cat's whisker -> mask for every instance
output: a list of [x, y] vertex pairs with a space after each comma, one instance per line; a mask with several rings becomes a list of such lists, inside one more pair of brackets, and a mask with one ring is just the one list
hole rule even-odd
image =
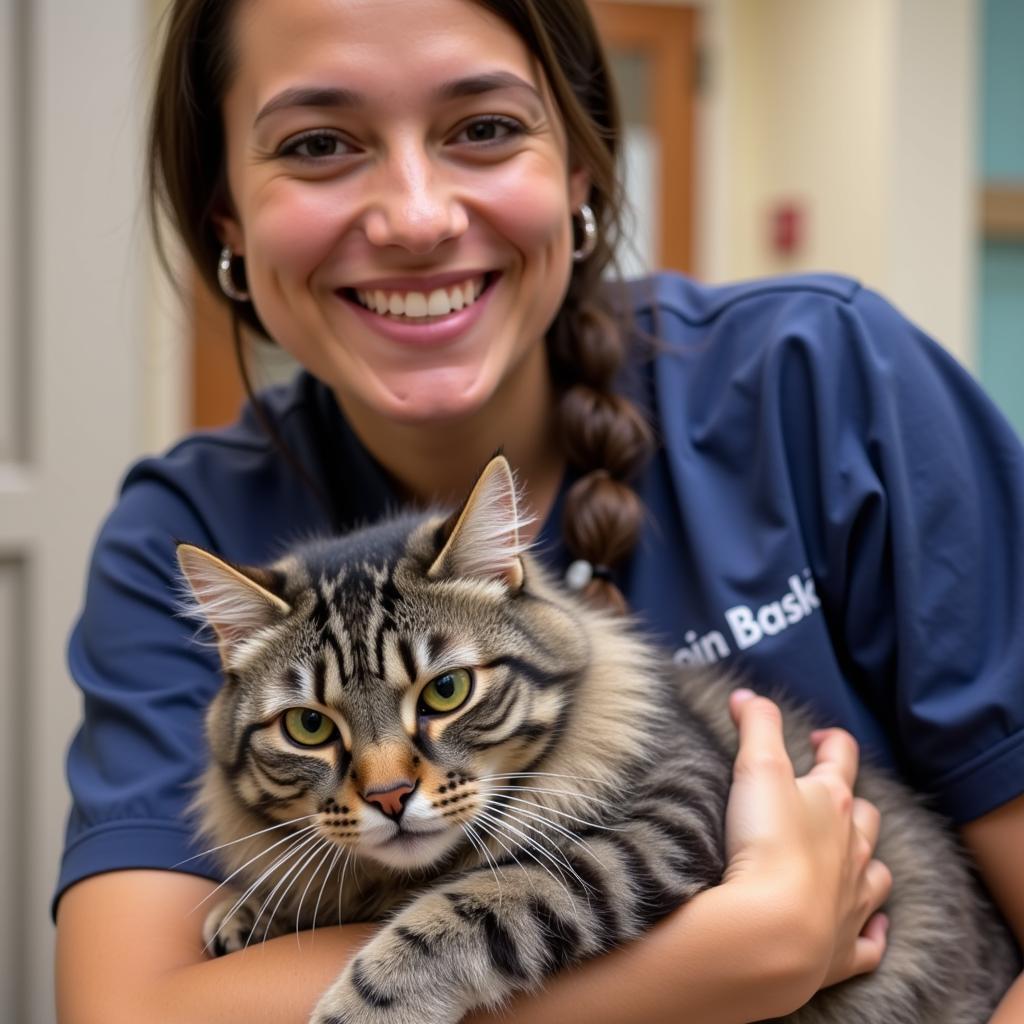
[[353, 855], [353, 848], [347, 849], [347, 855], [342, 865], [338, 890], [338, 926], [343, 924], [342, 898], [344, 890], [344, 883], [348, 867]]
[[311, 845], [316, 846], [321, 838], [318, 834], [306, 837], [293, 853], [292, 859], [294, 863], [285, 870], [264, 901], [261, 905], [251, 928], [245, 944], [245, 949], [250, 944], [256, 929], [265, 911], [281, 887], [293, 873], [298, 865], [302, 863], [306, 853]]
[[[548, 832], [515, 816], [517, 808], [497, 807], [492, 805], [491, 809], [498, 812], [498, 816], [511, 827], [515, 827], [506, 819], [511, 818], [519, 825], [535, 833], [552, 845], [552, 849], [547, 851], [556, 855], [559, 860], [579, 883], [586, 888], [590, 888], [583, 878], [576, 872], [564, 851], [560, 849]], [[599, 863], [601, 863], [591, 851], [584, 850]], [[553, 823], [547, 820], [546, 824], [550, 827], [559, 828]], [[531, 841], [539, 843], [539, 841], [529, 837]], [[543, 849], [548, 850], [547, 846], [542, 846]]]
[[474, 849], [483, 855], [494, 876], [497, 890], [500, 894], [501, 886], [498, 876], [499, 872], [504, 877], [486, 846], [474, 833], [471, 825], [467, 823], [462, 823], [461, 827]]
[[484, 792], [489, 793], [542, 793], [557, 797], [571, 797], [578, 800], [587, 800], [594, 804], [600, 804], [607, 807], [607, 801], [590, 793], [580, 793], [574, 790], [550, 790], [537, 785], [493, 785], [487, 787]]
[[495, 828], [480, 820], [474, 820], [474, 827], [479, 828], [492, 838], [502, 847], [528, 880], [532, 888], [536, 886], [529, 872], [526, 872], [521, 862], [516, 855], [513, 849], [508, 846], [504, 841], [501, 835]]
[[308, 865], [319, 855], [325, 844], [329, 844], [331, 840], [326, 837], [321, 837], [320, 841], [314, 845], [312, 849], [299, 865], [290, 872], [293, 876], [291, 881], [286, 885], [272, 911], [267, 922], [262, 941], [265, 945], [275, 916], [285, 898], [299, 880]]
[[604, 863], [589, 844], [573, 832], [546, 818], [542, 815], [534, 814], [521, 808], [503, 806], [499, 809], [508, 818], [526, 827], [533, 827], [519, 815], [524, 815], [538, 821], [542, 822], [548, 827], [576, 846], [590, 858], [603, 867]]
[[296, 883], [300, 881], [303, 873], [308, 865], [321, 851], [324, 844], [331, 840], [323, 839], [314, 845], [301, 859], [298, 864], [294, 864], [287, 874], [292, 878], [282, 891], [271, 911], [263, 932], [262, 942], [266, 943], [274, 919], [286, 897], [292, 890]]
[[[506, 834], [517, 834], [527, 846], [519, 848], [524, 852], [532, 855], [531, 847], [539, 853], [555, 867], [561, 877], [560, 882], [571, 902], [571, 897], [561, 870], [563, 866], [573, 875], [580, 884], [586, 888], [587, 884], [575, 870], [563, 853], [556, 848], [553, 852], [543, 845], [537, 840], [523, 832], [515, 825], [504, 818], [490, 813], [484, 810], [478, 810], [477, 814], [492, 822], [495, 826], [505, 830]], [[529, 828], [541, 835], [545, 835], [541, 830], [520, 821], [525, 828]], [[538, 861], [539, 866], [545, 867]]]
[[[559, 794], [564, 793], [563, 791], [540, 789], [533, 787], [496, 787], [487, 791], [488, 795], [493, 794], [500, 794], [502, 799], [513, 800], [536, 807], [541, 807], [554, 813], [571, 819], [589, 827], [610, 831], [625, 831], [622, 827], [606, 825], [580, 818], [570, 813], [536, 801], [527, 800], [521, 797], [512, 797], [504, 794], [513, 793], [521, 794], [526, 793]], [[582, 794], [564, 794], [576, 796], [585, 796]], [[605, 804], [605, 801], [598, 801]]]
[[514, 850], [506, 844], [500, 834], [484, 822], [475, 818], [472, 823], [472, 827], [477, 828], [482, 830], [495, 840], [516, 863], [519, 864], [518, 860], [515, 856]]
[[[594, 891], [593, 887], [584, 880], [575, 870], [562, 851], [558, 850], [563, 860], [562, 861], [582, 887], [584, 893], [587, 899], [588, 907], [591, 906], [591, 896]], [[585, 850], [585, 852], [603, 867], [603, 862], [590, 850]], [[506, 815], [510, 815], [512, 810], [517, 809], [502, 808], [502, 813]], [[521, 824], [529, 828], [534, 828], [519, 819], [515, 819]], [[564, 883], [564, 876], [556, 863], [556, 868]], [[533, 829], [536, 832], [541, 830]], [[532, 858], [536, 861], [536, 856]], [[569, 894], [566, 888], [567, 896]], [[547, 824], [554, 824], [549, 822]], [[570, 900], [572, 899], [570, 894]]]
[[466, 836], [468, 841], [476, 853], [480, 854], [481, 850], [479, 844], [479, 839], [471, 833], [466, 823], [460, 823], [460, 827]]
[[[334, 842], [329, 838], [325, 837], [325, 849], [323, 855], [313, 871], [300, 897], [295, 920], [297, 938], [300, 934], [301, 930], [301, 914], [305, 898], [309, 890], [323, 866], [331, 855], [332, 850], [335, 846]], [[315, 916], [314, 918], [314, 928], [315, 926]], [[301, 941], [299, 943], [301, 949]]]
[[172, 871], [194, 860], [211, 854], [231, 846], [270, 832], [316, 816], [315, 813], [297, 817], [256, 831], [219, 845], [202, 851], [173, 865]]
[[595, 860], [600, 864], [601, 860], [593, 851], [588, 843], [570, 829], [539, 812], [555, 809], [526, 800], [517, 801], [533, 809], [528, 811], [521, 807], [505, 804], [499, 805], [493, 802], [510, 800], [510, 798], [501, 794], [494, 794], [487, 804], [497, 810], [500, 805], [503, 814], [507, 815], [526, 827], [544, 834], [542, 829], [529, 824], [516, 816], [516, 812], [543, 822], [557, 833], [581, 848], [587, 855]]
[[308, 838], [300, 840], [300, 833], [286, 838], [292, 840], [292, 845], [276, 858], [270, 865], [266, 867], [239, 897], [224, 917], [216, 931], [203, 948], [208, 951], [222, 930], [244, 904], [259, 888], [268, 877], [276, 870], [299, 852], [299, 848], [304, 845]]
[[325, 888], [338, 861], [345, 852], [345, 847], [337, 845], [336, 851], [328, 867], [326, 872], [318, 894], [313, 916], [312, 931], [315, 932], [319, 912], [319, 908]]
[[599, 778], [562, 773], [546, 772], [514, 772], [512, 773], [502, 773], [479, 776], [475, 777], [474, 781], [491, 781], [499, 779], [547, 777], [607, 785], [609, 780]]
[[[533, 837], [522, 831], [508, 820], [508, 808], [501, 808], [488, 804], [477, 810], [476, 814], [504, 827], [506, 831], [518, 835], [522, 841], [535, 844], [555, 863], [560, 863], [564, 866], [571, 867], [562, 851], [556, 847], [553, 851], [541, 845]], [[535, 826], [519, 821], [519, 825], [547, 839], [549, 838], [548, 834]]]
[[353, 872], [353, 883], [357, 891], [361, 893], [362, 891], [362, 884], [360, 859], [357, 855], [352, 862]]
[[299, 836], [291, 836], [292, 844], [258, 875], [256, 879], [244, 890], [222, 920], [220, 925], [211, 940], [215, 939], [220, 932], [246, 902], [275, 871], [296, 855], [309, 837], [300, 840]]
[[193, 907], [189, 914], [193, 914], [236, 876], [256, 861], [288, 841], [296, 839], [304, 834], [316, 829], [318, 825], [314, 823], [284, 837], [251, 858], [238, 868], [233, 871], [209, 893]]
[[[277, 870], [289, 861], [300, 854], [302, 849], [309, 837], [303, 841], [295, 843], [262, 872], [259, 876], [242, 894], [224, 918], [214, 937], [219, 933], [221, 929], [273, 874]], [[251, 927], [246, 946], [251, 938], [253, 930], [258, 919], [258, 914], [256, 919]]]
[[[534, 846], [546, 857], [546, 851], [532, 840], [526, 837], [527, 845], [518, 846], [519, 851], [530, 858], [539, 867], [564, 891], [568, 900], [572, 903], [572, 896], [561, 870], [556, 861], [552, 861], [558, 872], [558, 877], [538, 858], [536, 853], [529, 847]], [[498, 833], [504, 830], [505, 834], [509, 834], [508, 829], [513, 827], [498, 819], [493, 819], [496, 824], [486, 824], [482, 821], [477, 820], [476, 824], [482, 828], [486, 828], [488, 832], [501, 842], [498, 838]], [[518, 858], [510, 850], [510, 854], [517, 865], [529, 878], [531, 873], [527, 872]], [[535, 887], [535, 883], [531, 881], [530, 885]]]
[[[543, 815], [521, 807], [506, 807], [502, 808], [506, 814], [521, 822], [517, 815], [521, 814], [544, 823], [573, 843], [595, 860], [598, 864], [604, 864], [589, 845], [578, 834]], [[493, 798], [496, 800], [506, 800], [510, 798], [498, 795]], [[520, 801], [529, 805], [530, 801]]]

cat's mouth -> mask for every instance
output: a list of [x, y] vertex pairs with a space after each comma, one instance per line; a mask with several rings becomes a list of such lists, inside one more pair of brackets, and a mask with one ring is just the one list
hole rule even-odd
[[443, 828], [420, 831], [413, 831], [399, 828], [396, 834], [381, 845], [387, 845], [399, 842], [413, 843], [418, 840], [440, 835], [447, 831], [447, 828]]
[[434, 828], [415, 831], [398, 826], [397, 830], [389, 837], [365, 847], [365, 854], [389, 866], [405, 870], [412, 868], [426, 867], [434, 863], [444, 855], [460, 833], [448, 827]]
[[415, 848], [417, 843], [421, 843], [440, 836], [450, 831], [447, 826], [420, 830], [413, 830], [403, 827], [399, 824], [394, 835], [377, 844], [378, 847], [403, 848]]

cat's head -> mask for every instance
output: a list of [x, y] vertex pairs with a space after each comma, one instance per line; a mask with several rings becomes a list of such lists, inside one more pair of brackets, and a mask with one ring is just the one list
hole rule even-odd
[[515, 808], [512, 788], [525, 772], [536, 772], [564, 739], [574, 689], [588, 670], [592, 646], [570, 599], [560, 595], [523, 551], [519, 502], [512, 473], [503, 457], [489, 463], [460, 512], [450, 517], [405, 515], [335, 540], [307, 543], [267, 569], [235, 567], [192, 545], [179, 546], [179, 560], [200, 612], [215, 632], [226, 679], [206, 718], [214, 771], [248, 810], [270, 822], [296, 820], [316, 834], [398, 870], [428, 868], [467, 840], [465, 825], [475, 837], [510, 833], [497, 808]]

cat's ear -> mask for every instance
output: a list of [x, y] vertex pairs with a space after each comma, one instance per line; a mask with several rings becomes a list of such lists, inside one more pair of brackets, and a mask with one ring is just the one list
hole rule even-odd
[[179, 565], [195, 599], [195, 609], [214, 630], [223, 649], [229, 649], [251, 636], [255, 631], [278, 622], [291, 612], [290, 605], [270, 589], [273, 581], [272, 573], [262, 570], [236, 567], [191, 544], [181, 543], [176, 547]]
[[481, 474], [461, 511], [455, 517], [447, 540], [427, 573], [430, 578], [454, 577], [502, 581], [514, 591], [520, 589], [525, 578], [521, 556], [526, 547], [522, 539], [522, 530], [530, 520], [522, 517], [521, 502], [511, 468], [504, 456], [499, 455], [491, 460]]

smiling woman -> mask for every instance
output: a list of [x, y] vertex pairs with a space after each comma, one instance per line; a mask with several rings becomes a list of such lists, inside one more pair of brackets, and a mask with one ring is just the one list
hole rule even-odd
[[[295, 538], [335, 534], [344, 547], [356, 529], [402, 504], [456, 506], [494, 451], [503, 448], [534, 514], [500, 530], [503, 514], [466, 517], [469, 502], [423, 543], [468, 533], [475, 561], [515, 534], [553, 575], [605, 610], [626, 612], [681, 659], [732, 660], [758, 688], [782, 686], [824, 720], [847, 729], [959, 826], [1008, 919], [1024, 934], [1024, 897], [1015, 863], [1024, 821], [1024, 451], [969, 378], [896, 311], [852, 281], [823, 275], [711, 289], [673, 274], [624, 285], [605, 279], [618, 234], [620, 127], [603, 52], [583, 0], [174, 0], [152, 114], [150, 172], [154, 207], [162, 207], [209, 283], [241, 322], [289, 351], [302, 364], [296, 380], [258, 396], [231, 428], [190, 438], [130, 472], [98, 540], [81, 618], [69, 645], [72, 674], [84, 693], [85, 720], [68, 757], [74, 803], [57, 895], [60, 1022], [305, 1021], [375, 923], [321, 928], [301, 944], [282, 936], [258, 949], [209, 960], [196, 905], [206, 903], [224, 876], [217, 861], [196, 850], [194, 784], [207, 766], [202, 750], [202, 717], [222, 690], [217, 651], [194, 643], [180, 616], [174, 537], [216, 552], [219, 578], [237, 585], [242, 566], [270, 565]], [[715, 883], [643, 938], [556, 979], [540, 994], [512, 1007], [512, 1020], [738, 1022], [792, 1013], [820, 988], [876, 968], [884, 951], [888, 873], [874, 858], [878, 812], [853, 794], [859, 749], [847, 731], [829, 730], [816, 739], [814, 768], [796, 778], [784, 745], [778, 710], [766, 700], [736, 698], [741, 743], [723, 836], [729, 864]], [[486, 696], [504, 711], [503, 675], [477, 651], [447, 663], [443, 635], [416, 647], [349, 649], [324, 633], [359, 620], [368, 636], [402, 608], [401, 585], [377, 571], [396, 526], [366, 533], [356, 594], [342, 611], [325, 580], [309, 613], [333, 655], [320, 668], [304, 664], [280, 672], [287, 702], [256, 685], [246, 692], [255, 712], [235, 744], [230, 714], [208, 737], [226, 768], [225, 784], [268, 829], [281, 764], [324, 778], [322, 761], [349, 756], [362, 741], [351, 722], [374, 718], [334, 684], [345, 675], [404, 678], [400, 717], [408, 744], [426, 742]], [[449, 779], [412, 754], [391, 774], [372, 764], [320, 796], [332, 829], [354, 829], [354, 792], [383, 849], [399, 869], [439, 836], [397, 836], [395, 821], [423, 814], [427, 790], [463, 800], [462, 778]], [[816, 608], [783, 631], [769, 615], [757, 640], [734, 651], [724, 639], [736, 608], [769, 608], [792, 580], [815, 596]], [[232, 637], [249, 613], [288, 613], [272, 568], [219, 625]], [[567, 628], [554, 645], [527, 628], [515, 634], [526, 655], [571, 660], [582, 637]], [[535, 915], [551, 963], [563, 965], [575, 922]], [[505, 934], [484, 914], [495, 969], [515, 971]], [[551, 606], [514, 578], [518, 616]], [[610, 701], [637, 681], [629, 664], [608, 681]], [[250, 748], [263, 756], [262, 775], [240, 771]], [[272, 666], [280, 651], [273, 642], [248, 646]], [[303, 841], [305, 822], [288, 820], [283, 842]], [[1018, 982], [1001, 1011], [1009, 1021], [1024, 995]], [[382, 1016], [369, 988], [359, 1021]], [[537, 689], [552, 714], [562, 708], [550, 687]], [[617, 739], [643, 726], [624, 713]], [[486, 727], [498, 733], [513, 722], [499, 714]], [[229, 662], [226, 691], [240, 691]]]
[[[218, 219], [221, 237], [241, 259], [263, 325], [274, 339], [333, 389], [347, 417], [365, 437], [378, 437], [382, 420], [392, 435], [397, 422], [414, 428], [428, 421], [457, 421], [471, 433], [499, 407], [523, 423], [547, 425], [551, 400], [543, 337], [566, 296], [572, 263], [572, 218], [589, 194], [588, 173], [580, 166], [571, 169], [567, 137], [540, 69], [525, 45], [500, 18], [473, 4], [328, 5], [283, 2], [255, 5], [239, 23], [240, 71], [224, 98], [230, 211]], [[451, 310], [443, 288], [458, 284], [463, 309]], [[376, 310], [356, 298], [359, 291], [374, 292]], [[444, 314], [429, 314], [430, 301], [449, 305]]]

